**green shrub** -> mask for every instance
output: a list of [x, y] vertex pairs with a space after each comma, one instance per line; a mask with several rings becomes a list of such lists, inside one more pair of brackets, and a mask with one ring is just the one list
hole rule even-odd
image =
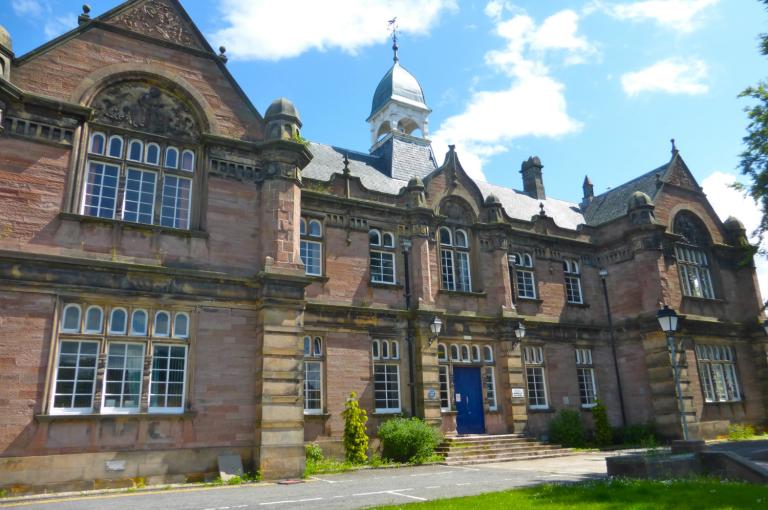
[[406, 462], [421, 463], [433, 456], [435, 449], [442, 441], [442, 434], [435, 428], [418, 418], [405, 418], [397, 417], [386, 421], [379, 427], [378, 435], [382, 443], [382, 457], [398, 462]]
[[607, 411], [606, 407], [598, 400], [592, 410], [592, 415], [594, 422], [594, 440], [597, 446], [602, 447], [611, 445], [613, 441], [613, 430], [608, 420]]
[[749, 425], [731, 424], [728, 428], [728, 439], [733, 441], [744, 440], [752, 439], [755, 435], [755, 430], [753, 426]]
[[366, 424], [368, 419], [366, 411], [360, 408], [355, 392], [352, 392], [345, 405], [345, 410], [342, 415], [345, 421], [343, 441], [347, 461], [356, 464], [361, 464], [367, 462], [368, 436], [366, 430]]
[[305, 455], [307, 460], [317, 462], [323, 460], [324, 456], [323, 452], [320, 446], [315, 443], [310, 443], [305, 445]]
[[585, 435], [580, 413], [577, 411], [565, 409], [558, 412], [556, 416], [550, 421], [549, 428], [549, 438], [551, 442], [566, 447], [583, 447], [585, 444]]
[[633, 445], [640, 445], [650, 440], [656, 441], [658, 434], [657, 434], [654, 423], [649, 423], [645, 424], [635, 424], [627, 425], [615, 429], [615, 435], [614, 440], [616, 444]]

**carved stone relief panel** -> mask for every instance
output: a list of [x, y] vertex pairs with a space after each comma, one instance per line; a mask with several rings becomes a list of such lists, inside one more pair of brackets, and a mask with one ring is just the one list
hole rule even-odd
[[139, 81], [127, 81], [115, 84], [98, 93], [92, 103], [95, 120], [102, 123], [164, 136], [194, 140], [200, 136], [200, 128], [190, 108], [183, 101], [158, 87]]
[[111, 24], [123, 27], [150, 37], [154, 37], [184, 46], [200, 50], [204, 50], [203, 46], [189, 24], [180, 15], [171, 3], [166, 0], [147, 0], [107, 21]]
[[449, 197], [443, 201], [440, 207], [440, 214], [445, 216], [450, 220], [464, 224], [473, 224], [475, 220], [475, 216], [470, 206], [462, 199], [454, 197]]

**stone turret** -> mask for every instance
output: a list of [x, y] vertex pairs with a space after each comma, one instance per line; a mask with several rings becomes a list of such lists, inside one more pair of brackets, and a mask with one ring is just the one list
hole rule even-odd
[[541, 200], [546, 198], [543, 182], [542, 173], [543, 166], [538, 156], [532, 156], [522, 163], [520, 171], [523, 177], [523, 187], [525, 193], [534, 198]]
[[299, 139], [302, 124], [297, 110], [291, 101], [283, 97], [272, 102], [265, 114], [266, 134], [267, 139], [276, 139], [295, 140]]

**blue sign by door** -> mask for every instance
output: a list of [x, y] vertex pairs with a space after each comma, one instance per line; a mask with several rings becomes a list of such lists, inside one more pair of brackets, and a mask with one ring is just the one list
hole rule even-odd
[[458, 367], [454, 366], [454, 393], [457, 415], [457, 433], [462, 434], [481, 434], [485, 432], [484, 421], [484, 410], [482, 394], [482, 384], [480, 367]]

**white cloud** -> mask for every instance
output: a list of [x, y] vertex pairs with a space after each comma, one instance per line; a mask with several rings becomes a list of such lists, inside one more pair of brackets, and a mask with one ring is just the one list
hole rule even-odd
[[[752, 199], [729, 186], [738, 180], [736, 175], [723, 172], [715, 171], [702, 181], [702, 186], [711, 204], [720, 218], [724, 220], [733, 215], [743, 222], [752, 243], [757, 243], [758, 239], [750, 235], [759, 225], [762, 215], [759, 205]], [[768, 296], [768, 259], [762, 255], [756, 255], [755, 260], [758, 279], [764, 301]], [[760, 246], [764, 250], [768, 249], [768, 239]]]
[[39, 16], [43, 14], [44, 8], [37, 0], [12, 0], [12, 8], [17, 16]]
[[505, 11], [520, 12], [509, 5], [493, 0], [486, 5], [485, 13], [496, 23], [496, 33], [507, 43], [504, 48], [487, 52], [484, 62], [494, 70], [510, 77], [509, 85], [499, 90], [482, 90], [473, 92], [463, 112], [446, 119], [434, 133], [432, 138], [436, 154], [440, 156], [448, 144], [455, 144], [464, 168], [475, 178], [484, 179], [481, 166], [488, 158], [507, 151], [511, 141], [524, 136], [555, 137], [579, 131], [583, 125], [568, 114], [564, 85], [552, 77], [548, 63], [555, 55], [564, 64], [583, 63], [596, 53], [594, 46], [584, 37], [578, 34], [579, 15], [571, 10], [560, 11], [547, 18], [539, 26], [528, 14], [513, 14], [509, 19], [501, 19]]
[[77, 16], [73, 14], [69, 14], [61, 16], [49, 16], [44, 25], [43, 29], [45, 34], [48, 39], [51, 39], [60, 35], [65, 32], [77, 27]]
[[703, 61], [697, 60], [684, 61], [680, 59], [666, 59], [638, 71], [624, 74], [621, 78], [622, 87], [627, 95], [636, 96], [644, 92], [662, 92], [672, 94], [698, 95], [707, 93], [709, 88], [705, 81], [708, 75], [708, 67]]
[[[413, 34], [425, 34], [437, 22], [441, 13], [457, 8], [455, 0], [359, 0], [352, 2], [341, 0], [308, 1], [304, 0], [222, 0], [222, 16], [228, 25], [211, 36], [216, 45], [225, 45], [233, 58], [275, 60], [294, 57], [312, 49], [323, 51], [334, 48], [353, 53], [366, 46], [382, 42], [388, 35], [386, 20], [396, 15], [399, 30]], [[286, 19], [291, 26], [286, 32]]]
[[720, 0], [646, 0], [620, 4], [606, 4], [599, 1], [591, 4], [617, 19], [637, 22], [650, 21], [666, 28], [688, 33], [697, 29], [701, 24], [702, 15], [706, 9], [717, 4]]

